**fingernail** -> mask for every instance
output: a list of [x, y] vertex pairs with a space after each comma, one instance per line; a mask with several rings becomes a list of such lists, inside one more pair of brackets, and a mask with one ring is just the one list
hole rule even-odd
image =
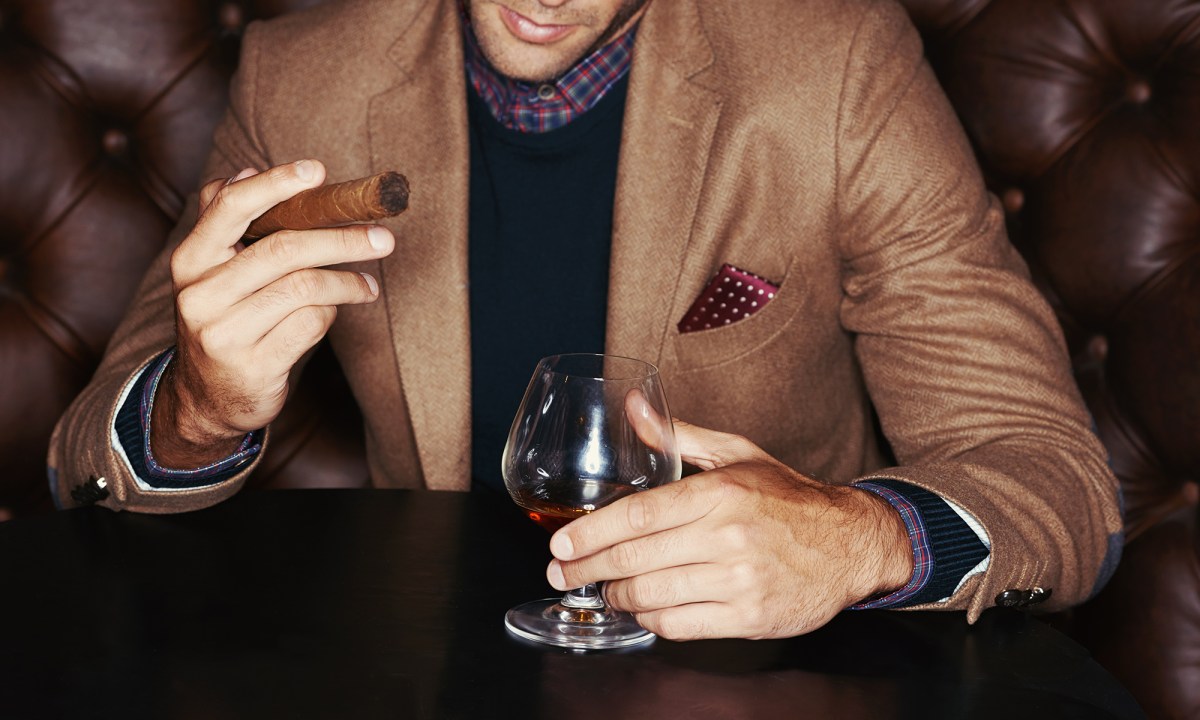
[[364, 279], [365, 279], [369, 286], [371, 293], [373, 296], [378, 294], [378, 286], [377, 282], [372, 275], [365, 273], [360, 273]]
[[573, 545], [568, 536], [562, 533], [558, 533], [551, 537], [550, 545], [550, 549], [553, 555], [557, 558], [567, 560], [571, 559], [573, 552]]
[[546, 574], [549, 584], [557, 590], [565, 590], [567, 589], [564, 575], [562, 571], [561, 565], [558, 560], [552, 560], [549, 565]]
[[377, 250], [382, 250], [386, 247], [390, 233], [385, 229], [378, 226], [374, 226], [368, 230], [367, 234], [370, 245]]
[[295, 163], [295, 172], [298, 178], [305, 181], [311, 180], [314, 176], [315, 172], [314, 164], [308, 160], [302, 160]]

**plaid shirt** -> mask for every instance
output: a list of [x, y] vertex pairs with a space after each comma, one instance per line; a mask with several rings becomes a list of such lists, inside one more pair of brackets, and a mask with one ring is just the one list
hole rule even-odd
[[582, 60], [553, 83], [534, 84], [510, 79], [497, 72], [483, 56], [465, 13], [462, 22], [467, 80], [496, 120], [509, 129], [527, 133], [543, 133], [563, 127], [595, 106], [615, 84], [628, 73], [637, 26]]

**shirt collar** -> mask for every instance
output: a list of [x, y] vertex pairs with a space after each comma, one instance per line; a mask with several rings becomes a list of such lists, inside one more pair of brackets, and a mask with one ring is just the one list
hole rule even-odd
[[467, 16], [461, 8], [465, 61], [468, 82], [496, 120], [506, 127], [521, 132], [545, 132], [563, 127], [592, 108], [629, 72], [637, 26], [583, 59], [555, 81], [546, 83], [530, 83], [507, 78], [494, 69], [482, 54]]

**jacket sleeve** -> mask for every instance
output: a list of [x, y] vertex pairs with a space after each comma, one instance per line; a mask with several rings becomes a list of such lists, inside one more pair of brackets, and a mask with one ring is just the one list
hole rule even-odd
[[[51, 438], [47, 463], [52, 495], [61, 508], [78, 504], [71, 491], [97, 478], [104, 478], [108, 495], [96, 503], [113, 509], [157, 513], [185, 511], [210, 506], [236, 493], [258, 462], [257, 458], [232, 477], [203, 487], [152, 487], [136, 476], [115, 432], [118, 412], [149, 363], [175, 344], [174, 294], [169, 266], [172, 252], [195, 224], [198, 214], [198, 194], [193, 193], [161, 253], [152, 263], [91, 381], [59, 420]], [[230, 105], [214, 136], [214, 144], [201, 179], [228, 177], [247, 167], [264, 169], [272, 165], [253, 129], [256, 61], [258, 49], [256, 27], [252, 25], [246, 33], [240, 66], [232, 81]]]
[[1023, 597], [1050, 611], [1083, 601], [1101, 587], [1119, 558], [1122, 536], [1117, 483], [1076, 388], [1059, 326], [1005, 233], [1003, 214], [985, 188], [969, 143], [923, 56], [920, 40], [902, 9], [890, 2], [875, 2], [866, 11], [852, 45], [840, 99], [837, 156], [841, 254], [844, 259], [842, 324], [853, 333], [867, 387], [899, 465], [869, 475], [922, 487], [966, 510], [984, 529], [991, 542], [991, 559], [985, 572], [971, 577], [944, 602], [916, 606], [967, 609], [972, 621], [988, 606]]

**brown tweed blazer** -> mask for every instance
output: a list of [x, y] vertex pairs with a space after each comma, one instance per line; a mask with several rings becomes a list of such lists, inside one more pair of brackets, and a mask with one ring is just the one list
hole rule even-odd
[[[674, 414], [697, 424], [746, 435], [792, 467], [829, 483], [887, 476], [925, 487], [974, 514], [993, 543], [990, 569], [970, 579], [945, 606], [968, 609], [972, 619], [1006, 588], [1053, 588], [1049, 610], [1088, 597], [1121, 525], [1116, 486], [1073, 383], [1057, 324], [1004, 235], [1002, 214], [986, 192], [960, 127], [924, 61], [918, 37], [901, 8], [886, 0], [657, 0], [642, 21], [631, 73], [615, 206], [607, 350], [656, 362], [663, 371]], [[462, 52], [454, 0], [347, 0], [249, 28], [228, 116], [218, 131], [206, 178], [313, 156], [326, 163], [331, 182], [399, 168], [413, 183], [411, 210], [390, 224], [399, 241], [391, 258], [357, 266], [381, 279], [380, 302], [343, 308], [329, 336], [365, 416], [372, 481], [377, 486], [464, 490], [469, 484], [470, 422], [467, 262], [468, 144]], [[116, 451], [112, 430], [118, 395], [147, 361], [174, 341], [171, 285], [166, 254], [154, 265], [96, 376], [60, 422], [48, 458], [63, 503], [73, 484], [93, 473], [109, 479], [111, 508], [163, 513], [203, 507], [236, 493], [244, 476], [210, 489], [157, 493], [137, 485]], [[730, 263], [781, 283], [778, 297], [754, 317], [719, 329], [680, 335], [675, 325], [721, 263]], [[876, 436], [876, 415], [898, 464], [889, 468]], [[194, 198], [172, 244], [195, 222]]]

